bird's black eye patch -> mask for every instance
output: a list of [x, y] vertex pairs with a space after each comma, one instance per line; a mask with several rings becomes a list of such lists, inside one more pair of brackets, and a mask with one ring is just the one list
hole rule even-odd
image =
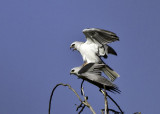
[[70, 71], [72, 72], [76, 71], [74, 70], [74, 69]]
[[74, 45], [76, 44], [72, 44], [72, 47], [76, 46]]

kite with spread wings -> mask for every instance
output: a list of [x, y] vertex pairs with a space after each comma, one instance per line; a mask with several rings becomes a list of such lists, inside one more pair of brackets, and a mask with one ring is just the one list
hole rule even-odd
[[89, 63], [92, 63], [105, 64], [105, 67], [101, 70], [111, 79], [109, 80], [114, 81], [118, 76], [119, 78], [119, 74], [116, 72], [106, 64], [103, 61], [100, 57], [108, 58], [108, 54], [118, 55], [117, 54], [113, 48], [107, 44], [115, 41], [119, 41], [119, 40], [118, 36], [114, 33], [106, 30], [94, 28], [89, 28], [91, 29], [84, 29], [83, 32], [86, 37], [86, 42], [82, 42], [76, 41], [71, 44], [70, 48], [73, 48], [73, 50], [76, 50], [80, 52], [82, 56], [84, 62], [83, 66], [84, 66]]
[[100, 68], [101, 70], [104, 66], [105, 68], [105, 64], [100, 64], [90, 63], [84, 66], [83, 65], [79, 67], [74, 67], [76, 68], [71, 69], [70, 74], [72, 74], [76, 75], [80, 78], [84, 80], [89, 82], [90, 83], [95, 85], [101, 89], [103, 89], [105, 85], [105, 88], [105, 89], [109, 91], [114, 93], [117, 92], [115, 93], [120, 93], [120, 91], [117, 86], [110, 81], [105, 78], [106, 77], [101, 76], [101, 72]]

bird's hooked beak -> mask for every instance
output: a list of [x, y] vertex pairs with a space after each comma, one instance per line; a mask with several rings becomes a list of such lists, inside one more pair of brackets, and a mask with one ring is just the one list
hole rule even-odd
[[70, 51], [72, 48], [72, 51], [76, 50], [74, 46], [71, 45], [70, 47]]
[[73, 72], [70, 72], [70, 76], [73, 75]]
[[72, 75], [72, 72], [70, 72], [70, 75]]

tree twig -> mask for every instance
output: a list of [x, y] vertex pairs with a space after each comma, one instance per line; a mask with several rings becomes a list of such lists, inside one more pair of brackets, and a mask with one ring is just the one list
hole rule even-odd
[[108, 111], [107, 112], [108, 108], [106, 107], [108, 107], [107, 103], [108, 105], [107, 100], [106, 93], [106, 89], [104, 85], [104, 95], [105, 107], [105, 114], [109, 114], [107, 113]]
[[105, 111], [104, 109], [105, 114], [108, 114], [108, 103], [107, 98], [106, 87], [104, 85], [104, 90], [101, 90], [101, 91], [104, 96], [105, 106]]
[[83, 88], [84, 87], [81, 87], [81, 91], [83, 96], [85, 100], [84, 101], [87, 105], [86, 106], [91, 110], [93, 114], [96, 114], [94, 110], [88, 102], [87, 99], [88, 101], [88, 96], [85, 96], [85, 94]]
[[[48, 114], [50, 114], [51, 108], [51, 103], [54, 92], [57, 87], [61, 85], [63, 86], [67, 86], [69, 89], [73, 91], [78, 98], [81, 103], [84, 104], [84, 105], [81, 110], [82, 112], [85, 107], [86, 106], [90, 109], [93, 114], [96, 114], [92, 107], [91, 106], [88, 102], [87, 99], [89, 98], [85, 96], [84, 97], [85, 100], [83, 102], [82, 100], [76, 91], [68, 84], [67, 84], [59, 83], [61, 84], [57, 84], [53, 89], [51, 93], [49, 103], [49, 107]], [[83, 86], [82, 89], [83, 91]], [[84, 91], [82, 92], [84, 93]], [[83, 95], [84, 95], [85, 94], [83, 94]]]
[[101, 109], [101, 113], [104, 114], [104, 109]]
[[116, 111], [112, 109], [107, 109], [110, 111], [114, 112], [114, 114], [123, 114], [123, 113]]
[[82, 91], [84, 80], [81, 82], [81, 95], [83, 95]]
[[[120, 110], [119, 114], [124, 114], [124, 112], [122, 110], [119, 105], [116, 102], [111, 96], [108, 95], [107, 92], [106, 92], [100, 89], [100, 91], [104, 95], [108, 96], [110, 100], [111, 99], [111, 100], [118, 108]], [[109, 112], [109, 110], [111, 111], [115, 111], [117, 113], [117, 111], [111, 109], [108, 109], [108, 112]], [[101, 111], [103, 111], [102, 109]], [[106, 102], [106, 101], [105, 101]], [[108, 105], [107, 106], [108, 106]], [[107, 107], [108, 108], [108, 107]]]
[[[81, 101], [81, 104], [77, 106], [76, 112], [77, 110], [78, 112], [78, 109], [82, 107], [83, 103]], [[76, 103], [75, 105], [77, 105]]]
[[113, 101], [111, 102], [115, 102], [114, 103], [118, 108], [120, 110], [121, 114], [123, 114], [123, 112], [119, 105], [117, 104], [115, 100], [113, 100], [113, 98], [107, 94], [107, 96]]
[[80, 113], [84, 110], [85, 106], [86, 105], [82, 106], [82, 107], [79, 113], [77, 114], [82, 114]]

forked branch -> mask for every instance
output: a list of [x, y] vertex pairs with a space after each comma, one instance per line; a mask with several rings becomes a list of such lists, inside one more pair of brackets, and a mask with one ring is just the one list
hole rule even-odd
[[86, 106], [90, 109], [93, 114], [96, 114], [92, 107], [91, 106], [88, 102], [87, 99], [88, 101], [88, 96], [87, 98], [84, 94], [83, 87], [82, 88], [83, 93], [84, 101], [83, 101], [75, 90], [68, 84], [59, 83], [61, 84], [57, 84], [53, 89], [51, 93], [49, 103], [49, 107], [48, 114], [50, 114], [51, 108], [51, 103], [54, 92], [57, 87], [61, 85], [63, 86], [67, 86], [71, 91], [73, 91], [81, 103], [82, 104], [84, 104], [84, 106], [82, 106], [82, 108], [80, 112], [78, 113], [81, 113], [85, 107]]
[[[108, 109], [108, 106], [107, 108], [108, 112], [107, 113], [110, 111], [115, 112], [117, 114], [117, 113], [120, 114], [124, 114], [124, 113], [120, 107], [114, 99], [110, 96], [109, 96], [105, 90], [104, 88], [104, 91], [100, 89], [100, 91], [103, 95], [107, 97], [108, 96], [109, 99], [117, 106], [120, 111], [119, 113], [116, 111], [112, 109]], [[105, 104], [107, 102], [107, 98], [105, 100]], [[101, 112], [103, 111], [102, 109]], [[106, 107], [104, 108], [106, 109]], [[105, 111], [106, 111], [107, 110], [105, 110]]]

